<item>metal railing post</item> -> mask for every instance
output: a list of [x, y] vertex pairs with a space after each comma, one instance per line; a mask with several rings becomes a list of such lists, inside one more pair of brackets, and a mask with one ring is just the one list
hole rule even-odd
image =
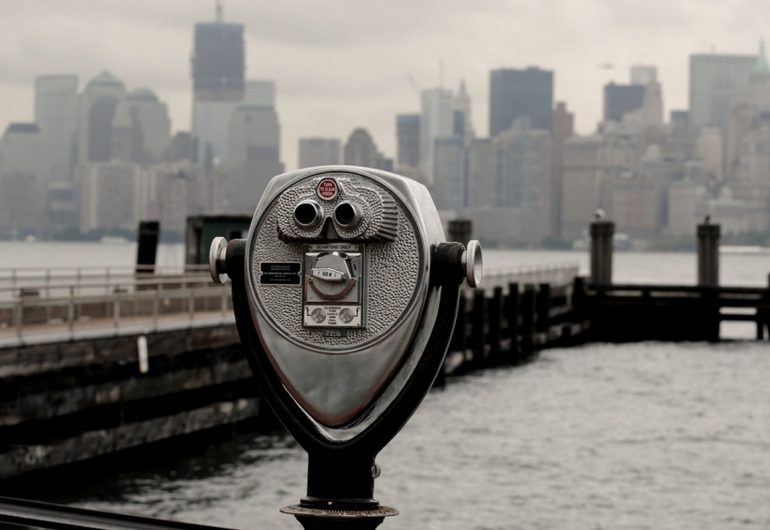
[[74, 297], [74, 286], [70, 286], [70, 291], [68, 307], [68, 326], [71, 339], [74, 335], [74, 320], [75, 316]]
[[189, 318], [188, 319], [191, 324], [194, 319], [194, 288], [190, 288], [189, 290], [188, 301], [188, 314]]
[[23, 340], [23, 297], [19, 296], [18, 303], [16, 307], [14, 312], [15, 316], [15, 323], [16, 333], [17, 337], [20, 342]]
[[160, 285], [156, 285], [154, 292], [153, 305], [153, 327], [156, 332], [158, 329], [158, 325], [159, 299]]
[[115, 292], [114, 295], [115, 297], [113, 301], [113, 327], [117, 335], [119, 329], [120, 309], [120, 293]]

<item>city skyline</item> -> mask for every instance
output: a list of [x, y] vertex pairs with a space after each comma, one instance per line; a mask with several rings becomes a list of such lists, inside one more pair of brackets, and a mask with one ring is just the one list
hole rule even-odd
[[[442, 86], [454, 90], [464, 78], [472, 104], [473, 128], [484, 131], [488, 123], [489, 71], [496, 68], [525, 68], [530, 65], [554, 71], [554, 100], [565, 100], [576, 116], [576, 130], [583, 134], [593, 131], [602, 114], [602, 88], [607, 82], [628, 83], [631, 64], [650, 64], [657, 67], [666, 112], [688, 106], [688, 59], [690, 54], [715, 50], [721, 53], [755, 54], [764, 30], [755, 14], [762, 4], [748, 1], [729, 6], [701, 6], [690, 2], [660, 7], [600, 2], [561, 2], [563, 9], [545, 9], [532, 2], [513, 7], [491, 1], [475, 3], [471, 12], [463, 2], [430, 2], [418, 6], [389, 2], [388, 8], [338, 0], [334, 7], [301, 6], [306, 16], [297, 17], [298, 2], [266, 7], [231, 1], [224, 4], [224, 18], [245, 25], [247, 78], [275, 79], [282, 132], [283, 160], [289, 169], [296, 166], [298, 138], [316, 136], [346, 138], [355, 127], [365, 126], [386, 155], [395, 156], [395, 113], [419, 112], [419, 90]], [[0, 124], [33, 121], [35, 75], [77, 73], [81, 88], [105, 68], [131, 88], [148, 85], [169, 107], [173, 131], [190, 130], [192, 99], [190, 64], [193, 46], [191, 27], [197, 22], [214, 20], [214, 2], [152, 4], [141, 1], [126, 5], [73, 2], [64, 7], [52, 2], [7, 5], [5, 19], [12, 30], [0, 36], [0, 56], [5, 72], [0, 81]]]

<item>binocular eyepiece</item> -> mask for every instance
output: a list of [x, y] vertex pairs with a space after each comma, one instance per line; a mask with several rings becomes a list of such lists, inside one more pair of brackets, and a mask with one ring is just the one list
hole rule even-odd
[[[462, 282], [476, 288], [482, 277], [482, 254], [477, 240], [466, 245], [446, 242], [440, 218], [426, 188], [413, 180], [379, 170], [346, 166], [327, 166], [290, 172], [271, 179], [256, 209], [247, 238], [228, 242], [217, 237], [212, 244], [209, 261], [212, 278], [219, 283], [230, 276], [236, 321], [246, 355], [266, 401], [310, 455], [308, 494], [299, 505], [303, 509], [373, 509], [379, 506], [372, 498], [374, 456], [400, 429], [427, 392], [442, 365], [455, 322]], [[336, 480], [326, 480], [321, 476], [330, 471], [329, 462], [333, 462]]]
[[[319, 225], [324, 219], [324, 213], [322, 208], [317, 201], [310, 199], [304, 199], [298, 203], [293, 212], [295, 225], [303, 230], [311, 229]], [[351, 201], [343, 201], [335, 206], [331, 218], [334, 225], [343, 229], [348, 229], [356, 227], [360, 222], [362, 218], [361, 208]]]

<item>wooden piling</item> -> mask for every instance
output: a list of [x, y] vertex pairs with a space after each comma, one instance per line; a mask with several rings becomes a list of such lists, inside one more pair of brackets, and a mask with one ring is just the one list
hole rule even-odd
[[595, 285], [612, 285], [613, 238], [615, 229], [614, 222], [603, 219], [597, 219], [590, 224], [590, 249], [591, 283]]
[[503, 295], [503, 290], [501, 286], [496, 286], [493, 292], [493, 296], [489, 302], [489, 336], [490, 352], [487, 365], [498, 365], [502, 364], [501, 344], [502, 337], [501, 328], [502, 311]]
[[466, 297], [461, 294], [459, 301], [457, 317], [452, 339], [450, 343], [449, 351], [457, 351], [462, 352], [462, 356], [463, 362], [467, 361], [466, 354], [467, 313], [466, 312]]
[[476, 368], [483, 366], [485, 359], [485, 330], [487, 318], [486, 306], [486, 302], [483, 290], [476, 290], [474, 293], [473, 303], [471, 348], [473, 353], [473, 358], [472, 365]]
[[526, 285], [524, 291], [522, 298], [521, 309], [522, 322], [521, 327], [521, 348], [522, 358], [530, 357], [534, 353], [535, 323], [535, 311], [536, 295], [534, 285]]
[[768, 274], [768, 286], [766, 290], [761, 304], [763, 307], [757, 308], [756, 335], [757, 340], [764, 340], [765, 336], [770, 340], [770, 274]]
[[719, 284], [719, 253], [720, 225], [709, 223], [708, 218], [705, 222], [697, 226], [697, 247], [698, 285], [702, 286], [717, 287]]
[[507, 332], [507, 336], [510, 342], [508, 354], [508, 361], [513, 364], [519, 360], [520, 351], [519, 344], [519, 310], [520, 304], [519, 287], [519, 283], [509, 283], [508, 290], [508, 297], [506, 298], [505, 313], [508, 325]]
[[580, 276], [576, 276], [573, 281], [571, 303], [575, 321], [580, 322], [586, 319], [585, 305], [586, 299], [585, 278]]
[[154, 273], [160, 232], [160, 221], [140, 221], [138, 228], [137, 239], [137, 247], [136, 270], [136, 274], [150, 274]]
[[546, 283], [541, 283], [538, 287], [536, 299], [536, 331], [540, 333], [547, 333], [549, 330], [551, 302], [551, 291], [550, 284]]

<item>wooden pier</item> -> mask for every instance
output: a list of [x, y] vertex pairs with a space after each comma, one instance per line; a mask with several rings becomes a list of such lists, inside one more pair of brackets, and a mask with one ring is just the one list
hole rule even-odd
[[[237, 336], [227, 286], [216, 286], [198, 271], [147, 276], [94, 270], [89, 272], [36, 271], [26, 278], [18, 271], [0, 277], [0, 323], [0, 478], [62, 465], [181, 436], [245, 422], [275, 423], [271, 413], [261, 404]], [[497, 362], [521, 362], [558, 335], [556, 328], [568, 325], [564, 306], [577, 265], [563, 265], [502, 269], [489, 277], [501, 282], [519, 278], [523, 281], [539, 280], [541, 287], [528, 287], [514, 282], [474, 293], [468, 290], [460, 329], [455, 336], [456, 352], [448, 357], [448, 372], [460, 373], [472, 366], [490, 366]], [[544, 316], [546, 299], [554, 330], [524, 308], [537, 305]], [[503, 361], [506, 349], [515, 343], [515, 354]]]
[[[180, 436], [255, 420], [273, 423], [272, 415], [262, 406], [235, 329], [227, 286], [215, 286], [200, 270], [168, 271], [156, 270], [154, 275], [122, 271], [26, 271], [0, 272], [0, 478], [74, 462]], [[714, 238], [719, 232], [711, 227], [698, 232], [709, 238], [708, 258], [699, 253], [699, 286], [612, 284], [612, 245], [606, 241], [592, 253], [594, 278], [579, 277], [576, 264], [566, 264], [487, 271], [483, 290], [465, 290], [450, 348], [438, 382], [475, 370], [520, 364], [531, 360], [544, 348], [569, 346], [590, 341], [619, 342], [654, 340], [677, 341], [718, 341], [722, 322], [744, 321], [754, 323], [757, 340], [770, 339], [770, 287], [719, 287]], [[592, 231], [597, 237], [610, 238], [613, 230], [604, 220], [601, 228]]]
[[761, 340], [770, 334], [770, 288], [689, 286], [617, 284], [599, 286], [588, 284], [584, 290], [584, 310], [592, 324], [589, 340], [617, 342], [631, 342], [647, 340], [674, 341], [705, 341], [716, 342], [720, 340], [720, 329], [723, 322], [749, 322], [755, 324], [757, 340]]

